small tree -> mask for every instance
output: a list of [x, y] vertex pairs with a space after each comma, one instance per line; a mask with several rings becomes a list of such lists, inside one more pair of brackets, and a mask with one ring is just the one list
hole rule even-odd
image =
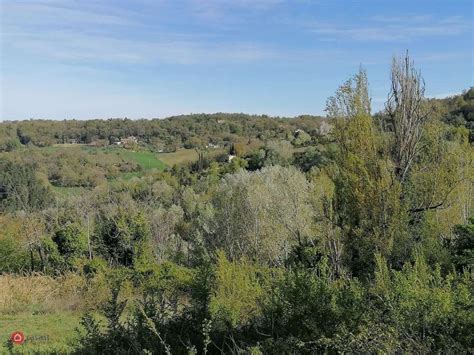
[[356, 75], [347, 80], [344, 84], [340, 86], [336, 93], [327, 99], [325, 112], [326, 111], [329, 118], [348, 118], [363, 114], [370, 115], [371, 109], [371, 100], [368, 91], [368, 80], [366, 71], [361, 67]]

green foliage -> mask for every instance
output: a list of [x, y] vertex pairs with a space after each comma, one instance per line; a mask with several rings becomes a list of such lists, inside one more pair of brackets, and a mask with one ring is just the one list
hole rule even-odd
[[345, 279], [335, 280], [330, 279], [330, 271], [326, 260], [323, 260], [314, 270], [298, 268], [287, 273], [282, 281], [278, 284], [269, 300], [264, 312], [264, 333], [271, 334], [271, 338], [267, 339], [265, 346], [270, 352], [289, 351], [293, 348], [299, 352], [321, 351], [330, 349], [331, 339], [343, 329], [354, 329], [362, 321], [366, 308], [367, 296], [363, 286], [356, 280]]
[[88, 277], [92, 277], [97, 274], [106, 270], [107, 266], [107, 264], [105, 260], [98, 257], [96, 257], [91, 260], [83, 264], [83, 270], [84, 274]]
[[3, 142], [1, 148], [0, 146], [0, 150], [3, 150], [8, 152], [11, 151], [18, 149], [22, 146], [21, 145], [20, 141], [16, 138], [12, 138]]
[[85, 233], [77, 223], [66, 223], [56, 228], [54, 235], [52, 239], [56, 244], [59, 252], [65, 259], [66, 263], [71, 266], [75, 258], [79, 258], [87, 254], [87, 238]]
[[461, 351], [471, 345], [474, 339], [470, 330], [474, 324], [474, 319], [471, 312], [473, 304], [472, 293], [472, 276], [468, 273], [459, 275], [453, 274], [442, 276], [439, 267], [431, 268], [427, 265], [422, 255], [416, 253], [414, 263], [405, 265], [402, 271], [396, 271], [388, 269], [383, 258], [379, 257], [377, 263], [377, 270], [375, 274], [375, 282], [372, 292], [375, 299], [376, 311], [386, 325], [393, 327], [397, 335], [397, 350], [411, 352], [430, 352], [436, 349], [447, 351]]
[[83, 144], [112, 144], [131, 136], [137, 138], [138, 144], [126, 144], [136, 149], [145, 145], [172, 153], [181, 147], [201, 147], [210, 142], [220, 145], [240, 137], [260, 139], [265, 137], [281, 139], [285, 138], [285, 131], [280, 128], [283, 127], [292, 132], [299, 128], [309, 132], [316, 131], [322, 119], [316, 116], [304, 116], [291, 119], [285, 118], [252, 115], [216, 113], [218, 114], [200, 114], [184, 115], [165, 119], [139, 120], [122, 119], [81, 121], [75, 120], [64, 121], [42, 120], [33, 120], [14, 122], [5, 122], [0, 124], [0, 150], [7, 150], [7, 142], [19, 141], [24, 146], [48, 147], [54, 144], [68, 144], [72, 145]]
[[121, 289], [127, 276], [122, 270], [118, 269], [109, 275], [110, 297], [106, 303], [102, 306], [101, 313], [105, 320], [104, 325], [88, 313], [84, 314], [81, 321], [82, 329], [77, 329], [79, 336], [77, 352], [81, 354], [96, 353], [126, 353], [127, 341], [126, 329], [120, 320], [127, 302], [120, 298]]
[[[391, 255], [395, 239], [403, 237], [406, 219], [400, 199], [400, 186], [389, 173], [389, 165], [379, 155], [380, 149], [372, 119], [367, 113], [359, 113], [359, 109], [355, 107], [344, 110], [348, 112], [355, 112], [355, 116], [349, 116], [337, 122], [334, 133], [339, 149], [335, 161], [335, 166], [331, 167], [331, 176], [335, 184], [334, 207], [336, 213], [337, 223], [341, 227], [346, 239], [346, 259], [352, 272], [357, 275], [362, 275], [373, 270], [373, 256], [375, 252], [379, 252], [386, 256]], [[351, 94], [352, 100], [360, 101]]]
[[32, 166], [16, 164], [5, 160], [0, 159], [0, 209], [4, 210], [13, 211], [17, 210], [30, 211], [42, 209], [50, 205], [53, 200], [50, 189], [39, 181]]
[[246, 325], [255, 317], [259, 315], [258, 301], [263, 295], [264, 290], [258, 277], [259, 269], [252, 265], [246, 260], [230, 262], [223, 252], [219, 252], [217, 258], [217, 262], [215, 274], [215, 290], [212, 295], [209, 306], [211, 315], [215, 323], [233, 328]]
[[95, 236], [97, 240], [98, 250], [109, 262], [115, 265], [132, 266], [136, 261], [138, 265], [144, 261], [142, 259], [147, 251], [146, 245], [149, 240], [150, 234], [149, 227], [143, 215], [139, 212], [133, 215], [121, 208], [110, 210], [102, 210], [98, 217], [100, 222], [97, 224], [97, 228]]
[[28, 266], [30, 262], [30, 256], [27, 250], [18, 246], [18, 240], [12, 235], [8, 235], [0, 238], [0, 273], [15, 272], [21, 272], [25, 270]]
[[288, 141], [284, 140], [285, 141], [270, 141], [262, 148], [257, 150], [250, 153], [246, 158], [248, 162], [248, 166], [249, 170], [257, 170], [263, 167], [274, 166], [274, 165], [287, 166], [292, 162], [293, 158], [293, 150], [291, 145]]
[[14, 126], [10, 123], [6, 124], [0, 124], [0, 152], [5, 151], [9, 152], [20, 148], [21, 146], [20, 140], [18, 139], [16, 130]]
[[[456, 98], [421, 100], [423, 116], [417, 130], [398, 131], [388, 111], [371, 116], [367, 75], [362, 69], [328, 100], [326, 121], [305, 115], [291, 119], [237, 114], [191, 115], [159, 120], [26, 121], [0, 123], [0, 274], [0, 303], [17, 310], [25, 302], [25, 311], [46, 312], [44, 297], [73, 293], [62, 311], [80, 306], [87, 311], [99, 310], [100, 316], [87, 312], [82, 319], [78, 343], [57, 349], [79, 353], [139, 354], [310, 353], [465, 353], [473, 350], [473, 236], [472, 201], [473, 151], [470, 141], [473, 89]], [[30, 290], [30, 280], [47, 279], [50, 285], [36, 295]], [[4, 273], [41, 273], [46, 275], [25, 277], [27, 287], [16, 287], [21, 276]], [[417, 150], [406, 153], [397, 142], [409, 142]], [[403, 163], [395, 152], [404, 153]]]
[[311, 184], [306, 180], [305, 176], [295, 169], [273, 166], [252, 173], [241, 171], [235, 174], [226, 176], [215, 193], [213, 201], [213, 215], [210, 219], [210, 227], [206, 234], [206, 241], [210, 247], [225, 250], [232, 260], [245, 256], [258, 261], [276, 264], [281, 264], [285, 256], [291, 248], [291, 246], [310, 238], [312, 225], [311, 220], [312, 213], [309, 195]]
[[454, 230], [455, 236], [451, 243], [450, 248], [452, 250], [453, 258], [453, 262], [460, 271], [464, 268], [472, 268], [474, 265], [474, 218], [471, 218], [467, 224], [463, 225], [457, 225]]
[[295, 133], [295, 137], [292, 141], [292, 144], [296, 146], [303, 146], [307, 144], [311, 141], [311, 137], [309, 134], [302, 130], [297, 130]]
[[311, 145], [308, 149], [303, 152], [295, 153], [294, 165], [296, 166], [304, 172], [308, 172], [313, 168], [321, 168], [328, 164], [330, 160], [329, 153], [319, 146], [315, 147]]
[[137, 280], [146, 292], [144, 293], [161, 293], [171, 298], [175, 295], [179, 294], [183, 294], [191, 288], [193, 284], [193, 279], [196, 275], [196, 271], [171, 262], [165, 262], [156, 266], [152, 269], [144, 272], [141, 271], [141, 276], [135, 275]]
[[329, 118], [349, 118], [359, 116], [370, 115], [371, 109], [371, 104], [369, 96], [368, 80], [366, 71], [364, 69], [360, 68], [358, 73], [351, 77], [342, 85], [338, 89], [334, 95], [328, 98], [326, 105], [326, 111]]

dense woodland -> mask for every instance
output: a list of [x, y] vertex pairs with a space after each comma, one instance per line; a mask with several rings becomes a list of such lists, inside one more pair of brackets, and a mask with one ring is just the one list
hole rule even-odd
[[252, 116], [244, 114], [233, 114], [218, 113], [214, 114], [195, 114], [172, 117], [164, 119], [144, 120], [117, 119], [81, 121], [71, 120], [58, 121], [46, 120], [34, 120], [14, 122], [2, 122], [0, 136], [0, 149], [8, 151], [16, 149], [24, 145], [40, 147], [50, 146], [54, 144], [77, 143], [98, 145], [102, 146], [116, 143], [122, 138], [132, 136], [137, 137], [140, 143], [150, 149], [171, 151], [181, 147], [188, 148], [204, 146], [209, 143], [218, 144], [223, 144], [227, 142], [245, 142], [251, 139], [267, 140], [272, 139], [281, 139], [292, 140], [291, 134], [298, 128], [306, 130], [310, 134], [317, 135], [320, 130], [322, 119], [314, 116], [303, 116], [292, 119], [263, 116]]
[[[340, 86], [327, 101], [327, 117], [279, 118], [238, 114], [196, 114], [157, 120], [118, 119], [83, 121], [70, 120], [60, 121], [36, 120], [0, 123], [0, 287], [5, 295], [0, 315], [51, 312], [80, 314], [77, 330], [70, 343], [46, 350], [54, 352], [126, 354], [287, 353], [359, 352], [368, 353], [469, 353], [474, 350], [473, 273], [474, 251], [473, 176], [474, 88], [447, 99], [425, 99], [423, 78], [409, 58], [394, 58], [391, 70], [391, 88], [384, 110], [372, 114], [367, 74], [362, 69]], [[183, 161], [151, 164], [151, 159], [188, 153], [194, 156]], [[48, 291], [30, 288], [31, 296], [17, 297], [21, 283], [40, 284]], [[21, 352], [21, 346], [6, 344], [11, 352]], [[6, 303], [8, 291], [16, 296]], [[119, 144], [131, 136], [133, 143]], [[16, 281], [5, 286], [8, 278]]]

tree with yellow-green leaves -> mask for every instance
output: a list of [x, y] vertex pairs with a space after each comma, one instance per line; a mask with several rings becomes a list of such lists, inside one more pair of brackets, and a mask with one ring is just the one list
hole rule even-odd
[[334, 227], [340, 229], [344, 237], [344, 258], [347, 266], [356, 274], [362, 274], [372, 269], [374, 251], [387, 256], [391, 255], [393, 244], [397, 234], [402, 233], [404, 217], [399, 198], [400, 186], [398, 182], [393, 180], [390, 173], [391, 163], [384, 154], [383, 141], [377, 131], [370, 113], [370, 100], [368, 96], [368, 81], [365, 71], [361, 69], [355, 76], [338, 89], [334, 97], [329, 99], [327, 110], [334, 120], [333, 136], [338, 148], [333, 165], [328, 167], [329, 175], [334, 183], [335, 189], [332, 208], [335, 210]]

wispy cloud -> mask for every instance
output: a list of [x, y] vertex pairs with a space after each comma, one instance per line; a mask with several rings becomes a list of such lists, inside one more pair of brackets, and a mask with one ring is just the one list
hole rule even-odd
[[308, 26], [312, 32], [331, 39], [345, 39], [359, 41], [379, 41], [383, 42], [412, 41], [420, 38], [432, 36], [446, 36], [459, 35], [473, 30], [473, 24], [458, 16], [436, 19], [432, 16], [428, 15], [415, 15], [413, 16], [400, 17], [382, 16], [375, 16], [371, 18], [370, 25], [366, 26], [346, 26], [338, 24], [328, 23], [315, 23]]
[[107, 62], [138, 64], [168, 63], [189, 64], [204, 62], [213, 63], [223, 61], [231, 62], [252, 61], [272, 58], [276, 54], [272, 49], [244, 42], [231, 42], [219, 43], [200, 41], [197, 37], [192, 40], [185, 40], [173, 35], [161, 40], [136, 40], [124, 39], [95, 35], [92, 39], [89, 35], [66, 31], [61, 32], [23, 33], [11, 34], [8, 40], [11, 46], [37, 56], [66, 61], [71, 60], [78, 62], [82, 61]]
[[[454, 92], [460, 87], [468, 87], [472, 58], [471, 47], [472, 15], [458, 6], [441, 2], [427, 13], [426, 6], [412, 0], [400, 0], [387, 5], [373, 6], [374, 2], [338, 0], [0, 0], [1, 71], [5, 109], [3, 113], [12, 117], [27, 118], [34, 114], [56, 117], [87, 116], [88, 110], [100, 116], [127, 114], [154, 115], [157, 106], [161, 112], [236, 110], [260, 112], [299, 112], [322, 108], [336, 81], [341, 82], [362, 63], [368, 66], [370, 77], [377, 86], [384, 87], [391, 54], [409, 47], [427, 80], [437, 78], [444, 72], [443, 80], [430, 80], [437, 85], [432, 92]], [[386, 89], [374, 89], [375, 97], [384, 97]], [[135, 89], [135, 95], [127, 104], [127, 98]]]
[[271, 8], [276, 5], [286, 2], [286, 0], [191, 0], [201, 6], [208, 7], [241, 7], [259, 9], [267, 9]]
[[429, 14], [425, 14], [421, 15], [418, 14], [414, 15], [395, 16], [391, 15], [378, 15], [372, 16], [370, 20], [377, 22], [384, 23], [408, 24], [409, 23], [414, 24], [421, 23], [425, 23], [433, 20], [433, 16]]
[[[266, 60], [297, 61], [322, 59], [341, 50], [300, 49], [277, 46], [274, 43], [239, 37], [240, 28], [233, 23], [232, 14], [234, 10], [265, 12], [289, 0], [176, 0], [177, 3], [187, 4], [186, 9], [181, 16], [174, 19], [169, 14], [170, 8], [176, 10], [171, 1], [137, 0], [131, 2], [139, 7], [121, 8], [113, 3], [66, 0], [22, 0], [18, 1], [6, 0], [4, 6], [8, 16], [3, 18], [3, 46], [13, 52], [22, 55], [31, 55], [36, 58], [56, 60], [65, 63], [83, 64], [104, 63], [153, 65], [163, 63], [190, 65], [194, 64], [239, 63], [262, 62]], [[216, 21], [229, 24], [230, 31], [219, 31], [200, 16], [216, 16]], [[183, 18], [202, 23], [196, 28], [187, 28], [182, 26]]]
[[449, 62], [463, 60], [468, 61], [472, 61], [472, 53], [468, 51], [456, 51], [448, 52], [442, 51], [444, 52], [436, 52], [426, 53], [418, 56], [417, 59], [418, 62]]
[[46, 1], [42, 0], [34, 1], [12, 1], [6, 0], [3, 5], [4, 16], [1, 18], [4, 26], [19, 24], [30, 27], [57, 26], [55, 27], [63, 26], [72, 27], [86, 25], [99, 25], [104, 26], [119, 25], [123, 26], [137, 24], [131, 17], [124, 13], [119, 11], [118, 8], [85, 2], [79, 3], [68, 0], [58, 0]]
[[[71, 0], [29, 1], [6, 1], [4, 11], [10, 14], [3, 19], [3, 39], [5, 47], [40, 57], [74, 62], [87, 61], [124, 63], [139, 63], [144, 64], [163, 63], [192, 64], [202, 62], [213, 63], [222, 61], [231, 62], [248, 62], [272, 58], [277, 53], [270, 46], [243, 40], [225, 40], [216, 35], [210, 36], [205, 33], [196, 33], [190, 32], [178, 33], [148, 24], [130, 10], [112, 6], [99, 5], [85, 1], [80, 3]], [[269, 6], [280, 0], [261, 0], [255, 1], [240, 0], [235, 3], [226, 0], [221, 2], [209, 0], [201, 1], [201, 6], [207, 7], [230, 6]], [[140, 0], [142, 6], [160, 6], [160, 2], [149, 3], [145, 0]], [[134, 38], [135, 32], [141, 35]], [[120, 31], [116, 30], [119, 25]]]
[[259, 16], [263, 13], [268, 13], [274, 10], [280, 6], [291, 1], [295, 2], [300, 0], [186, 0], [189, 13], [193, 17], [199, 21], [203, 21], [213, 25], [217, 25], [224, 30], [235, 29], [252, 21], [255, 16]]

